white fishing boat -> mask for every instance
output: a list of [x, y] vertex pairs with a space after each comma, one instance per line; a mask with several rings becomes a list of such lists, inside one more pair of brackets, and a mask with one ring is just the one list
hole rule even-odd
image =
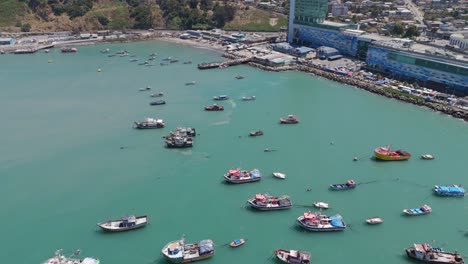
[[55, 256], [47, 260], [42, 264], [98, 264], [101, 262], [97, 259], [89, 257], [84, 258], [78, 258], [78, 254], [79, 255], [81, 251], [80, 250], [76, 250], [71, 256], [67, 257], [63, 255], [62, 254], [62, 249], [60, 249], [55, 252]]
[[434, 159], [434, 156], [430, 154], [425, 154], [421, 156], [421, 159], [427, 160], [431, 160]]
[[385, 221], [382, 218], [378, 217], [373, 217], [366, 219], [366, 223], [371, 224], [369, 225], [374, 225], [383, 223]]
[[280, 179], [284, 179], [286, 178], [286, 174], [278, 172], [273, 172], [273, 176]]
[[329, 209], [329, 204], [324, 202], [314, 202], [313, 205], [318, 208], [327, 209]]

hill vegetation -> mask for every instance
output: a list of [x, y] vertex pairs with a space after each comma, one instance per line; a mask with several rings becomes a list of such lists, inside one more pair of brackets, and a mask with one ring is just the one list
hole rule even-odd
[[199, 29], [222, 28], [245, 30], [276, 30], [285, 23], [285, 17], [279, 17], [253, 7], [247, 8], [238, 2], [206, 0], [0, 0], [0, 29], [4, 31], [77, 31], [99, 30], [108, 29], [114, 30], [131, 29]]

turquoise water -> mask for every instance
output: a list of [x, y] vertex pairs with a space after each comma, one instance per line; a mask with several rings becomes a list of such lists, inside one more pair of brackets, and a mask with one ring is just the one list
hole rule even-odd
[[[165, 263], [160, 254], [161, 248], [169, 241], [178, 239], [185, 233], [188, 242], [211, 238], [217, 245], [215, 256], [204, 263], [276, 263], [271, 257], [274, 249], [281, 248], [311, 251], [313, 263], [408, 263], [402, 249], [416, 242], [432, 242], [446, 249], [468, 255], [467, 238], [461, 230], [468, 230], [468, 204], [466, 198], [439, 198], [431, 194], [432, 185], [457, 183], [468, 186], [466, 175], [467, 124], [456, 119], [422, 108], [377, 96], [361, 90], [297, 72], [271, 73], [244, 66], [202, 71], [196, 69], [196, 63], [220, 59], [216, 52], [161, 42], [136, 43], [80, 47], [78, 54], [62, 54], [56, 49], [47, 54], [0, 56], [0, 116], [2, 123], [0, 134], [0, 197], [3, 201], [0, 213], [4, 226], [0, 240], [2, 263], [41, 263], [61, 247], [69, 253], [80, 247], [83, 256], [96, 256], [104, 263]], [[301, 230], [294, 221], [316, 200], [331, 203], [329, 214], [340, 213], [351, 227], [338, 233], [312, 233]], [[150, 223], [147, 227], [127, 233], [105, 234], [97, 229], [96, 222], [131, 214], [149, 214]], [[297, 206], [287, 211], [273, 212], [256, 212], [244, 207], [245, 201], [257, 192], [278, 195], [287, 194]], [[178, 126], [193, 126], [199, 132], [193, 149], [172, 150], [164, 149], [162, 136]], [[248, 169], [259, 168], [264, 174], [264, 179], [257, 183], [238, 185], [223, 184], [222, 175], [229, 169], [238, 166]], [[373, 148], [387, 144], [407, 149], [414, 157], [406, 162], [376, 162], [371, 159]], [[115, 51], [125, 48], [141, 60], [156, 51], [159, 55], [154, 67], [139, 66], [128, 57], [108, 57], [98, 51], [108, 47]], [[166, 120], [165, 129], [140, 131], [132, 129], [133, 122], [150, 116]], [[412, 218], [402, 216], [402, 209], [416, 207], [425, 203], [433, 207], [433, 214]], [[226, 93], [232, 100], [221, 102], [227, 109], [222, 112], [204, 112], [203, 106], [213, 103], [212, 96]], [[333, 192], [327, 189], [329, 184], [345, 182], [349, 178], [361, 183], [354, 191]], [[139, 92], [138, 88], [152, 86], [152, 92], [164, 91], [165, 106], [149, 106], [151, 92]], [[194, 61], [193, 65], [175, 64], [159, 66], [160, 59], [168, 56]], [[291, 113], [300, 117], [299, 125], [279, 125], [278, 119]], [[383, 225], [368, 226], [363, 223], [366, 218], [377, 215], [386, 219]], [[243, 247], [232, 249], [224, 244], [241, 237], [249, 240]], [[262, 137], [248, 138], [248, 132], [261, 129], [266, 133]], [[275, 171], [287, 173], [287, 180], [278, 180], [270, 175]], [[436, 160], [420, 161], [419, 154], [435, 154]], [[241, 96], [256, 95], [257, 101], [240, 101]], [[183, 85], [192, 80], [198, 81], [193, 87]], [[246, 76], [242, 81], [233, 78], [239, 74]], [[269, 153], [262, 152], [266, 148], [277, 150]], [[352, 162], [353, 156], [358, 156], [360, 161]]]

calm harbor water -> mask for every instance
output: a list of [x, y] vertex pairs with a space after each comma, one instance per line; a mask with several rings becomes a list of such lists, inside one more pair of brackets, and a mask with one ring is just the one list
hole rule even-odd
[[[0, 242], [2, 263], [41, 263], [61, 247], [69, 253], [79, 248], [84, 256], [97, 256], [103, 264], [165, 263], [159, 251], [168, 242], [185, 234], [188, 242], [211, 238], [217, 244], [215, 256], [204, 263], [277, 263], [271, 258], [274, 248], [310, 250], [313, 263], [409, 263], [402, 250], [416, 242], [432, 242], [449, 250], [458, 250], [468, 257], [467, 238], [461, 230], [468, 230], [468, 203], [466, 198], [442, 198], [432, 195], [432, 185], [457, 183], [468, 187], [466, 172], [466, 151], [468, 147], [468, 127], [466, 123], [432, 111], [374, 95], [361, 90], [297, 72], [272, 73], [245, 66], [203, 71], [196, 70], [196, 63], [220, 59], [216, 52], [161, 42], [136, 43], [79, 47], [78, 54], [62, 54], [56, 49], [47, 54], [0, 56], [0, 116], [2, 123], [0, 134], [0, 197], [3, 201], [0, 215], [4, 224]], [[338, 233], [314, 233], [301, 231], [295, 221], [315, 200], [331, 203], [329, 214], [340, 213], [351, 227]], [[126, 214], [148, 214], [151, 222], [146, 228], [126, 233], [106, 234], [97, 229], [95, 223]], [[244, 207], [245, 201], [257, 192], [277, 195], [288, 194], [296, 206], [289, 210], [277, 212], [256, 212]], [[164, 149], [162, 137], [177, 126], [193, 126], [198, 132], [193, 149], [174, 150]], [[229, 169], [238, 166], [261, 169], [265, 178], [257, 183], [238, 185], [223, 184], [222, 175]], [[406, 149], [414, 155], [408, 162], [376, 162], [371, 159], [373, 148], [387, 144]], [[151, 116], [166, 120], [165, 129], [141, 131], [132, 129], [133, 122]], [[401, 215], [403, 209], [416, 207], [425, 203], [433, 207], [433, 214], [412, 218]], [[227, 109], [222, 112], [204, 112], [203, 106], [214, 103], [211, 97], [226, 93], [232, 99], [220, 103]], [[349, 178], [361, 183], [354, 191], [333, 192], [327, 189], [329, 184], [345, 182]], [[137, 56], [140, 62], [129, 62], [130, 57], [108, 57], [98, 51], [109, 47], [114, 52], [125, 48]], [[164, 91], [167, 105], [149, 106], [151, 92]], [[300, 117], [299, 125], [279, 125], [278, 119], [291, 113]], [[137, 66], [154, 51], [159, 54], [154, 67]], [[363, 220], [376, 215], [383, 217], [386, 223], [376, 226], [366, 226]], [[241, 237], [249, 240], [243, 247], [232, 249], [224, 244]], [[160, 66], [161, 59], [168, 56], [181, 59], [179, 63]], [[262, 128], [266, 135], [249, 139], [248, 132]], [[270, 176], [275, 171], [287, 173], [287, 179], [282, 181]], [[428, 153], [435, 155], [436, 160], [422, 161], [418, 156]], [[257, 101], [240, 101], [241, 96], [256, 95]], [[151, 85], [153, 91], [140, 93], [137, 89]], [[180, 62], [192, 59], [193, 65], [185, 65]], [[246, 76], [242, 81], [233, 78], [239, 74]], [[192, 86], [183, 85], [193, 80], [198, 82]], [[268, 153], [262, 152], [266, 148], [276, 150]], [[352, 162], [353, 156], [358, 156], [360, 161]]]

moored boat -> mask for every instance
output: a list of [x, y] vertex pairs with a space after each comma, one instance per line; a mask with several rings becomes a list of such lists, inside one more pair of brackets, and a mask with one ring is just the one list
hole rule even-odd
[[175, 63], [179, 61], [178, 59], [172, 59], [171, 58], [170, 63]]
[[255, 137], [256, 136], [261, 136], [263, 135], [263, 131], [261, 130], [256, 130], [258, 131], [253, 131], [249, 133], [249, 136]]
[[99, 264], [100, 262], [98, 259], [89, 257], [85, 257], [84, 259], [80, 258], [77, 258], [81, 251], [80, 250], [76, 250], [71, 256], [67, 257], [66, 257], [62, 255], [62, 251], [61, 249], [56, 251], [54, 257], [50, 258], [44, 262], [42, 263], [45, 264], [95, 264]]
[[100, 51], [102, 53], [108, 53], [111, 51], [109, 50], [111, 49], [107, 48]]
[[242, 97], [242, 100], [247, 101], [257, 100], [256, 99], [256, 97], [254, 96], [246, 96]]
[[343, 220], [341, 215], [336, 215], [329, 217], [318, 212], [313, 213], [311, 212], [305, 212], [304, 214], [298, 217], [297, 221], [300, 226], [308, 230], [316, 232], [339, 231], [345, 230], [347, 226]]
[[212, 240], [202, 240], [196, 243], [185, 243], [185, 237], [182, 237], [180, 240], [172, 241], [165, 245], [161, 251], [163, 255], [166, 259], [172, 263], [184, 263], [193, 262], [209, 258], [213, 256], [215, 252], [214, 248], [214, 244]]
[[183, 64], [192, 64], [192, 61], [190, 60], [188, 61], [183, 62]]
[[218, 96], [214, 96], [213, 99], [218, 101], [227, 100], [230, 98], [226, 95], [220, 95]]
[[286, 118], [280, 118], [280, 123], [285, 124], [295, 124], [299, 122], [296, 116], [292, 115], [288, 115], [288, 117]]
[[164, 93], [160, 92], [159, 93], [155, 93], [150, 95], [150, 97], [160, 97], [164, 96]]
[[239, 168], [235, 169], [232, 169], [227, 172], [229, 173], [224, 174], [224, 178], [227, 182], [239, 184], [237, 183], [244, 183], [260, 181], [262, 177], [261, 173], [258, 169], [254, 169], [250, 171], [243, 170]]
[[64, 47], [62, 49], [61, 47], [61, 52], [64, 53], [74, 53], [78, 51], [76, 48]]
[[314, 202], [313, 205], [318, 208], [325, 209], [329, 209], [329, 204], [324, 202], [321, 202], [317, 201], [319, 202]]
[[426, 205], [423, 205], [418, 208], [409, 209], [405, 209], [402, 211], [406, 214], [411, 216], [422, 215], [428, 214], [432, 212], [432, 208], [430, 206]]
[[233, 241], [229, 244], [230, 246], [235, 248], [236, 247], [243, 246], [241, 245], [245, 244], [246, 240], [241, 238], [242, 239], [237, 239]]
[[237, 75], [235, 78], [239, 80], [240, 79], [244, 79], [245, 77], [241, 75]]
[[310, 261], [311, 253], [303, 251], [293, 250], [278, 249], [274, 251], [274, 255], [281, 261], [285, 263], [296, 264], [310, 264]]
[[207, 111], [223, 111], [224, 109], [224, 107], [216, 104], [214, 104], [210, 106], [206, 106], [203, 108]]
[[131, 230], [139, 228], [146, 226], [148, 222], [148, 218], [146, 215], [142, 216], [138, 216], [130, 215], [131, 216], [126, 216], [121, 219], [117, 220], [111, 220], [103, 222], [97, 224], [102, 230], [112, 232], [119, 232]]
[[166, 101], [164, 100], [158, 100], [156, 101], [150, 102], [150, 105], [162, 105], [166, 104]]
[[152, 129], [163, 128], [165, 125], [164, 121], [161, 119], [147, 118], [143, 121], [139, 122], [135, 122], [135, 128], [142, 129]]
[[197, 83], [194, 81], [189, 82], [185, 83], [185, 85], [194, 85]]
[[435, 185], [434, 190], [435, 193], [440, 196], [462, 197], [465, 196], [466, 192], [464, 188], [458, 185], [452, 184], [453, 185], [441, 186]]
[[346, 190], [353, 189], [358, 185], [352, 180], [348, 180], [346, 183], [342, 184], [331, 184], [329, 187], [329, 189], [334, 190]]
[[429, 243], [424, 243], [422, 244], [414, 244], [413, 247], [407, 248], [406, 247], [405, 251], [408, 257], [417, 261], [428, 263], [441, 264], [463, 264], [464, 262], [463, 258], [457, 251], [453, 252], [446, 252], [441, 248], [432, 247]]
[[382, 218], [378, 217], [372, 217], [367, 219], [366, 218], [366, 223], [372, 225], [380, 224], [384, 222], [384, 220]]
[[274, 177], [281, 179], [285, 179], [286, 178], [286, 174], [278, 172], [274, 172], [272, 173]]
[[191, 137], [173, 136], [174, 137], [166, 138], [166, 144], [167, 148], [186, 148], [193, 147], [193, 140]]
[[385, 146], [383, 147], [379, 147], [374, 150], [375, 158], [380, 160], [389, 161], [397, 161], [408, 160], [411, 156], [411, 154], [404, 150], [391, 150], [389, 146]]
[[430, 154], [423, 154], [425, 155], [421, 155], [421, 159], [427, 160], [431, 160], [434, 159], [434, 156]]
[[289, 197], [290, 196], [285, 195], [277, 197], [271, 195], [265, 194], [256, 194], [255, 196], [247, 201], [251, 207], [255, 209], [264, 211], [281, 210], [288, 209], [292, 207], [292, 203]]
[[146, 86], [148, 87], [140, 88], [139, 91], [146, 91], [151, 90], [151, 87], [150, 86]]

